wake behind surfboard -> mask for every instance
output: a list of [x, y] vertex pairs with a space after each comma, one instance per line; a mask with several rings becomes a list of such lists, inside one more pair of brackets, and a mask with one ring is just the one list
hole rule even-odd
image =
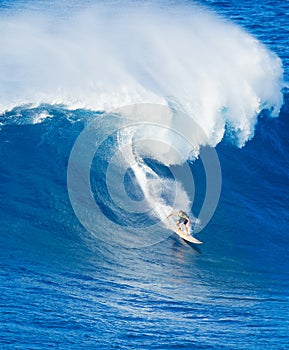
[[200, 244], [204, 243], [200, 241], [191, 235], [186, 235], [186, 233], [184, 233], [180, 228], [176, 229], [178, 228], [172, 228], [173, 231], [179, 236], [183, 239], [189, 242], [196, 244]]

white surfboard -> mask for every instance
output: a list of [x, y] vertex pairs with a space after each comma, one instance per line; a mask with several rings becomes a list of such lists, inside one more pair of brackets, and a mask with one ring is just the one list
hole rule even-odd
[[200, 241], [191, 235], [190, 234], [188, 235], [185, 233], [180, 229], [176, 228], [172, 228], [173, 231], [179, 236], [183, 239], [189, 242], [196, 244], [201, 244], [204, 243]]

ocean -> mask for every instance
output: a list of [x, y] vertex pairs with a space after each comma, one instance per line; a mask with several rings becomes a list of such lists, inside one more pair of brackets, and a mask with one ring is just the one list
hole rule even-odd
[[[245, 0], [158, 1], [57, 1], [1, 0], [0, 5], [0, 191], [1, 198], [0, 223], [0, 349], [289, 349], [289, 240], [288, 236], [289, 164], [289, 54], [288, 49], [289, 1]], [[189, 244], [172, 232], [177, 216], [167, 219], [168, 214], [181, 209], [187, 212], [191, 220], [191, 233], [204, 244]]]

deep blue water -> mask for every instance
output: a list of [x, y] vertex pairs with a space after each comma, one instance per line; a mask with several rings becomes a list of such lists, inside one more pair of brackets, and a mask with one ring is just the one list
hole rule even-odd
[[[48, 99], [47, 104], [13, 106], [1, 115], [0, 146], [0, 223], [0, 280], [0, 349], [287, 349], [289, 341], [289, 285], [288, 233], [289, 167], [289, 91], [285, 86], [283, 90], [284, 102], [278, 117], [273, 119], [265, 114], [259, 116], [254, 137], [241, 149], [232, 144], [229, 131], [216, 147], [222, 171], [222, 189], [216, 210], [210, 222], [197, 236], [204, 244], [197, 247], [186, 244], [176, 236], [158, 227], [155, 234], [164, 233], [167, 238], [145, 247], [126, 248], [113, 239], [116, 233], [113, 224], [106, 226], [105, 221], [95, 222], [97, 235], [91, 234], [79, 221], [71, 205], [67, 183], [69, 157], [79, 135], [91, 121], [103, 118], [105, 112], [82, 108], [69, 108]], [[204, 1], [199, 2], [214, 12], [236, 23], [278, 55], [284, 64], [284, 87], [289, 76], [288, 34], [289, 30], [289, 3], [285, 1]], [[156, 219], [150, 215], [126, 212], [113, 202], [106, 187], [106, 172], [117, 147], [116, 135], [112, 135], [101, 146], [92, 163], [91, 180], [93, 197], [101, 209], [102, 214], [112, 222], [116, 222], [128, 233], [120, 236], [119, 240], [130, 241], [132, 228], [150, 226]], [[187, 162], [195, 177], [196, 196], [190, 212], [197, 215], [205, 194], [204, 170], [200, 159]], [[0, 12], [12, 14], [31, 10], [34, 14], [47, 8], [45, 2], [16, 2], [0, 1]], [[124, 178], [126, 191], [132, 200], [143, 200], [142, 189], [131, 171]], [[171, 178], [170, 169], [154, 159], [146, 159], [146, 163], [162, 178]], [[63, 13], [79, 9], [71, 2], [59, 10], [48, 4], [48, 10]], [[121, 182], [115, 171], [115, 184]], [[82, 175], [80, 166], [79, 181], [81, 189]], [[10, 86], [17, 83], [14, 74]], [[105, 230], [106, 240], [99, 239]], [[1, 68], [5, 59], [0, 55]], [[18, 79], [25, 79], [24, 72]], [[84, 6], [91, 6], [91, 2], [86, 2]], [[107, 242], [111, 234], [112, 242]]]

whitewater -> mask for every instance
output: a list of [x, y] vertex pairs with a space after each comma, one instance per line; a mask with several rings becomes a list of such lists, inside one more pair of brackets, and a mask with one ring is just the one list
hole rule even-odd
[[[60, 104], [72, 109], [84, 108], [99, 111], [111, 111], [119, 107], [139, 103], [152, 103], [173, 106], [184, 111], [204, 130], [212, 147], [219, 143], [228, 129], [237, 145], [242, 146], [253, 136], [257, 117], [261, 111], [268, 110], [272, 116], [278, 116], [282, 102], [282, 65], [280, 59], [257, 40], [239, 27], [197, 6], [180, 6], [164, 7], [156, 5], [125, 6], [121, 4], [115, 8], [99, 4], [64, 17], [66, 18], [26, 12], [8, 15], [4, 12], [1, 16], [0, 63], [1, 84], [0, 91], [1, 98], [0, 109], [2, 113], [20, 105]], [[172, 119], [172, 126], [177, 122]]]

